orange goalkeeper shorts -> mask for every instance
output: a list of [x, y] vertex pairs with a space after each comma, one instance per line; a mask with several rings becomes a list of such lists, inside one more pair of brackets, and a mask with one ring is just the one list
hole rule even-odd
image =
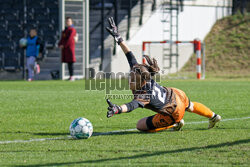
[[147, 118], [146, 122], [149, 129], [153, 129], [160, 128], [172, 125], [177, 122], [181, 122], [180, 121], [184, 116], [185, 111], [188, 107], [189, 109], [190, 102], [188, 98], [185, 93], [181, 90], [174, 88], [172, 88], [176, 96], [176, 103], [177, 105], [175, 110], [172, 114], [172, 117], [168, 115], [163, 115], [159, 113], [154, 115]]

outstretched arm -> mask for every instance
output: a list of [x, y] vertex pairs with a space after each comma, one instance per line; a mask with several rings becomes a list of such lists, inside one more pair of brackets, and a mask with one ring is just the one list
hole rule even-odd
[[128, 103], [124, 104], [120, 106], [116, 105], [117, 104], [112, 104], [108, 98], [107, 101], [107, 102], [109, 106], [108, 108], [107, 117], [109, 118], [116, 114], [118, 114], [130, 112], [139, 107], [143, 108], [144, 107], [144, 103], [140, 102], [141, 101], [134, 100]]
[[120, 45], [120, 46], [125, 54], [126, 56], [131, 69], [132, 69], [133, 66], [137, 64], [138, 64], [138, 63], [135, 57], [128, 47], [125, 42], [121, 42]]
[[114, 21], [112, 17], [108, 18], [108, 21], [110, 25], [110, 27], [106, 27], [107, 31], [113, 36], [115, 40], [121, 48], [125, 54], [129, 63], [131, 69], [135, 64], [139, 64], [138, 63], [136, 59], [133, 54], [129, 48], [123, 40], [123, 39], [119, 33], [118, 30], [117, 26], [116, 26]]
[[124, 41], [123, 41], [119, 44], [124, 53], [127, 54], [128, 52], [132, 52], [131, 51]]

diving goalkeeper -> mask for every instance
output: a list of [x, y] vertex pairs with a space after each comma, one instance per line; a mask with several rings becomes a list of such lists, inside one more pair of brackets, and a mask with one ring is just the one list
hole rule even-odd
[[221, 121], [221, 115], [216, 114], [203, 104], [196, 102], [191, 102], [184, 92], [176, 88], [164, 87], [155, 82], [152, 78], [155, 74], [159, 72], [159, 68], [156, 60], [149, 57], [145, 56], [148, 64], [139, 64], [131, 51], [125, 43], [119, 33], [114, 21], [112, 17], [108, 19], [110, 27], [106, 27], [107, 31], [113, 36], [115, 40], [121, 48], [126, 56], [131, 69], [130, 73], [129, 82], [130, 88], [135, 98], [130, 102], [121, 106], [114, 104], [107, 100], [109, 106], [108, 108], [107, 117], [109, 118], [116, 114], [127, 113], [132, 111], [137, 108], [144, 108], [149, 109], [157, 113], [151, 116], [140, 119], [137, 124], [137, 129], [141, 131], [148, 132], [155, 132], [167, 129], [172, 128], [177, 131], [183, 127], [184, 123], [183, 119], [185, 111], [191, 112], [208, 118], [209, 122], [208, 129], [213, 128], [217, 122]]

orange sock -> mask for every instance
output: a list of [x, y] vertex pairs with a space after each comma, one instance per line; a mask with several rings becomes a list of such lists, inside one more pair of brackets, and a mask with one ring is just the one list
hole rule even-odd
[[193, 109], [193, 111], [192, 112], [197, 114], [208, 118], [212, 118], [214, 116], [214, 112], [212, 112], [209, 108], [202, 104], [197, 102], [191, 102], [194, 104]]
[[173, 127], [174, 127], [174, 125], [170, 125], [170, 126], [159, 128], [154, 129], [145, 131], [146, 132], [152, 133], [164, 130], [169, 129]]

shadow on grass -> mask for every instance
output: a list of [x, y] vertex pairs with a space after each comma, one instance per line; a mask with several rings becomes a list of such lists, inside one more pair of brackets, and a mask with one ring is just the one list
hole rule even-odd
[[123, 132], [94, 132], [92, 136], [98, 136], [113, 135], [122, 135], [137, 134], [141, 134], [144, 132], [136, 131], [127, 131]]
[[[241, 144], [248, 143], [250, 142], [250, 139], [241, 139], [243, 140], [239, 140], [232, 142], [228, 142], [217, 144], [200, 147], [195, 147], [185, 148], [174, 150], [160, 151], [149, 153], [145, 153], [137, 155], [128, 156], [124, 157], [111, 158], [107, 158], [95, 160], [89, 160], [72, 162], [58, 163], [52, 163], [40, 164], [28, 165], [24, 165], [25, 166], [25, 167], [30, 166], [28, 167], [45, 166], [56, 166], [65, 165], [63, 166], [72, 165], [82, 164], [91, 163], [98, 163], [114, 161], [123, 160], [129, 160], [141, 158], [145, 158], [155, 156], [161, 155], [174, 153], [178, 153], [194, 151], [204, 149], [210, 149], [224, 147], [232, 146]], [[14, 165], [17, 166], [22, 167], [23, 165], [18, 165]]]
[[[114, 135], [120, 135], [137, 134], [147, 134], [147, 133], [134, 130], [130, 130], [132, 131], [119, 131], [103, 132], [93, 132], [92, 136], [97, 136]], [[32, 135], [47, 136], [66, 136], [71, 134], [69, 133], [64, 132], [60, 133], [46, 132], [35, 133], [33, 132], [24, 132], [19, 131], [15, 132], [2, 132], [0, 133], [11, 134], [28, 134]]]
[[[123, 132], [93, 132], [92, 137], [95, 136], [99, 136], [114, 135], [122, 135], [137, 134], [146, 134], [148, 133], [137, 131], [125, 131]], [[50, 136], [63, 135], [70, 135], [70, 133], [32, 133], [30, 134], [37, 135], [43, 135], [47, 136], [52, 135]]]

